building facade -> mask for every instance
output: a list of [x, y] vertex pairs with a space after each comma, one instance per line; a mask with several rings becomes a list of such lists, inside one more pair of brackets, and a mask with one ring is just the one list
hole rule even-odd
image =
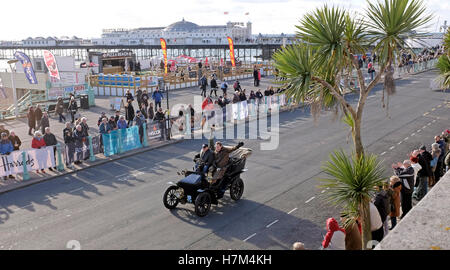
[[160, 38], [164, 38], [168, 44], [179, 45], [212, 44], [227, 44], [227, 36], [231, 36], [236, 43], [250, 41], [252, 37], [252, 23], [248, 21], [245, 25], [243, 22], [229, 22], [225, 25], [200, 26], [194, 23], [183, 20], [172, 24], [166, 27], [155, 27], [131, 29], [104, 29], [101, 38], [96, 39], [92, 39], [92, 45], [156, 45], [160, 44]]

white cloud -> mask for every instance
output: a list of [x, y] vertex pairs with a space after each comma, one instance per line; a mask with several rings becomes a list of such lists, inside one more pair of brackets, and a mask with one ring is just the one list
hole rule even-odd
[[[264, 33], [295, 33], [295, 26], [305, 13], [325, 4], [330, 5], [334, 4], [357, 11], [363, 11], [366, 5], [365, 0], [245, 0], [172, 0], [154, 1], [132, 0], [66, 0], [62, 1], [48, 0], [22, 0], [19, 7], [16, 1], [2, 1], [2, 11], [6, 11], [0, 17], [0, 40], [20, 40], [32, 36], [77, 36], [86, 38], [100, 37], [103, 28], [128, 28], [166, 26], [183, 18], [201, 25], [223, 25], [228, 21], [253, 22], [253, 34]], [[429, 12], [435, 16], [431, 29], [434, 32], [437, 28], [437, 20], [441, 25], [445, 19], [450, 22], [450, 1], [434, 0], [425, 1]], [[229, 15], [224, 15], [225, 11], [229, 11]], [[246, 16], [246, 11], [251, 14]]]

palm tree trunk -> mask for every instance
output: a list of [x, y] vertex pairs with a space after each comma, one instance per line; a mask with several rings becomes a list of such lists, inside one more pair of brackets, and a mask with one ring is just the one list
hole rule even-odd
[[358, 159], [362, 157], [364, 154], [364, 148], [362, 143], [361, 134], [361, 119], [360, 117], [356, 117], [358, 118], [354, 119], [354, 126], [352, 130], [352, 137], [353, 139], [356, 156]]
[[362, 232], [362, 249], [364, 250], [368, 249], [372, 249], [367, 247], [367, 243], [372, 240], [371, 235], [371, 231], [370, 214], [370, 210], [369, 201], [364, 201], [360, 206], [360, 212]]

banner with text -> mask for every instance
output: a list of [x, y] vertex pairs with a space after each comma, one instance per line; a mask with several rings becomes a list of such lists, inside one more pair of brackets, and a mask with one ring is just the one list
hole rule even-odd
[[60, 78], [60, 77], [57, 65], [56, 60], [53, 54], [49, 51], [48, 50], [44, 50], [43, 52], [44, 56], [44, 60], [45, 64], [49, 71], [49, 75], [59, 80]]
[[88, 140], [84, 141], [85, 142], [77, 141], [72, 143], [66, 144], [65, 149], [65, 156], [66, 164], [68, 165], [76, 161], [80, 161], [89, 158], [90, 154]]
[[117, 154], [120, 152], [124, 152], [132, 150], [143, 146], [140, 141], [139, 130], [138, 126], [133, 126], [126, 129], [121, 129], [119, 134], [119, 130], [115, 130], [108, 134], [102, 134], [104, 149], [104, 155], [109, 156]]
[[55, 167], [55, 160], [54, 151], [52, 146], [46, 148], [14, 151], [8, 155], [0, 155], [0, 176], [15, 175], [13, 174], [23, 173], [23, 159], [22, 152], [26, 152], [26, 163], [28, 171], [46, 169], [51, 167]]
[[38, 83], [37, 80], [34, 69], [33, 70], [32, 64], [30, 59], [27, 55], [22, 52], [18, 51], [17, 50], [14, 54], [14, 57], [20, 61], [23, 67], [25, 75], [28, 80], [30, 84], [36, 84]]

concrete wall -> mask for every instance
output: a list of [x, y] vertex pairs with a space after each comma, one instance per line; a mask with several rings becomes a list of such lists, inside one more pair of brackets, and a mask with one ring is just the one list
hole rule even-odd
[[450, 250], [450, 170], [427, 194], [397, 225], [375, 248], [377, 250], [432, 250], [441, 249]]
[[[46, 90], [46, 88], [47, 74], [43, 73], [35, 73], [38, 84], [30, 84], [26, 77], [24, 73], [20, 73], [16, 72], [14, 75], [15, 84], [16, 88], [28, 89], [39, 90]], [[9, 72], [0, 72], [0, 77], [2, 81], [4, 87], [12, 88], [11, 79], [11, 73]]]

